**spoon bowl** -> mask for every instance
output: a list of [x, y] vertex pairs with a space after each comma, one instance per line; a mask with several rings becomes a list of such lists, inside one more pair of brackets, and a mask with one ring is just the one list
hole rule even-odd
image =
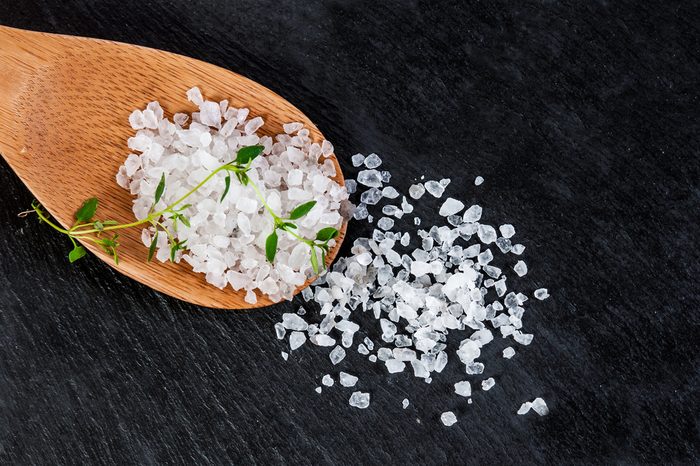
[[[115, 175], [128, 154], [127, 139], [134, 133], [128, 122], [129, 113], [151, 101], [158, 100], [169, 118], [176, 112], [191, 112], [196, 108], [184, 98], [186, 90], [197, 85], [210, 100], [228, 99], [232, 107], [249, 107], [251, 116], [260, 116], [266, 121], [259, 134], [272, 136], [283, 132], [282, 124], [293, 121], [301, 122], [309, 129], [312, 140], [320, 143], [324, 138], [316, 126], [297, 108], [269, 89], [235, 73], [198, 60], [154, 49], [102, 40], [26, 31], [0, 26], [0, 152], [13, 170], [50, 214], [64, 227], [72, 226], [75, 212], [85, 199], [96, 196], [100, 201], [99, 216], [123, 223], [133, 222], [132, 195], [115, 183]], [[257, 304], [244, 302], [244, 293], [228, 287], [221, 290], [205, 282], [203, 275], [192, 271], [186, 263], [146, 262], [147, 249], [140, 240], [141, 228], [120, 229], [119, 264], [91, 242], [83, 241], [83, 246], [120, 272], [160, 292], [191, 303], [212, 308], [245, 309], [274, 304], [266, 297], [257, 291]], [[330, 264], [336, 256], [346, 232], [347, 221], [343, 221], [336, 243], [327, 256], [326, 265]], [[345, 185], [341, 169], [334, 154], [331, 158], [336, 168], [335, 182]], [[312, 278], [295, 291], [299, 292], [312, 282]], [[28, 206], [17, 206], [18, 212]]]

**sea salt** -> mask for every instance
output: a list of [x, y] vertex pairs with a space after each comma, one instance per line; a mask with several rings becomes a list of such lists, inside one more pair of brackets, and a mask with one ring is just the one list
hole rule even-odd
[[382, 188], [382, 196], [388, 199], [394, 199], [400, 196], [399, 192], [393, 187], [389, 186]]
[[447, 198], [441, 207], [439, 211], [439, 215], [447, 217], [455, 214], [460, 211], [464, 208], [464, 204], [462, 202], [452, 198]]
[[454, 413], [450, 411], [448, 411], [441, 414], [441, 421], [445, 426], [449, 427], [453, 425], [457, 422], [457, 419]]
[[409, 405], [409, 400], [406, 398], [404, 398], [402, 402], [402, 408], [406, 410]]
[[373, 153], [369, 154], [364, 160], [364, 164], [367, 168], [371, 169], [375, 169], [379, 167], [382, 163], [381, 159], [380, 158], [377, 154]]
[[306, 335], [301, 332], [295, 331], [291, 333], [289, 338], [290, 348], [292, 351], [297, 349], [303, 345], [306, 341]]
[[354, 167], [358, 167], [362, 165], [365, 159], [364, 155], [359, 153], [354, 155], [351, 158], [352, 164]]
[[419, 199], [422, 197], [426, 190], [423, 184], [413, 184], [409, 189], [409, 194], [411, 198], [415, 199]]
[[321, 383], [325, 386], [326, 386], [330, 387], [334, 385], [334, 381], [332, 377], [328, 374], [327, 374], [323, 376]]
[[358, 377], [352, 375], [341, 371], [339, 374], [339, 378], [340, 384], [344, 387], [351, 387], [355, 386], [358, 380]]
[[484, 182], [484, 178], [480, 176], [477, 176], [474, 181], [474, 184], [477, 186], [479, 186]]
[[544, 300], [550, 296], [547, 289], [545, 288], [541, 288], [534, 291], [534, 297], [539, 300]]
[[504, 224], [499, 226], [499, 230], [501, 234], [503, 237], [508, 239], [514, 236], [515, 232], [513, 225], [509, 224]]
[[368, 407], [370, 403], [370, 394], [361, 392], [357, 391], [353, 392], [349, 400], [350, 406], [355, 407], [360, 409], [364, 409]]
[[443, 185], [436, 181], [431, 180], [424, 183], [425, 189], [431, 195], [436, 198], [440, 198], [444, 192], [445, 188]]
[[359, 172], [357, 178], [357, 182], [365, 186], [377, 188], [382, 187], [382, 183], [383, 185], [381, 174], [376, 170], [364, 170]]
[[531, 402], [524, 402], [521, 406], [517, 412], [517, 414], [522, 415], [528, 413], [531, 409], [535, 411], [538, 415], [543, 416], [548, 414], [549, 410], [544, 400], [538, 397]]
[[462, 381], [454, 384], [455, 393], [459, 395], [464, 397], [468, 397], [471, 396], [471, 386], [470, 382], [466, 381]]
[[385, 361], [385, 364], [389, 373], [393, 373], [402, 372], [405, 368], [405, 363], [402, 361], [395, 359], [390, 359]]
[[341, 346], [337, 346], [330, 352], [329, 357], [333, 365], [336, 365], [345, 358], [346, 354], [346, 352]]
[[[336, 173], [331, 159], [319, 164], [318, 155], [332, 156], [333, 148], [331, 142], [314, 143], [300, 122], [283, 124], [284, 133], [273, 138], [257, 134], [265, 122], [261, 117], [249, 115], [248, 109], [229, 109], [227, 101], [216, 102], [206, 100], [197, 87], [186, 92], [187, 98], [199, 109], [194, 114], [176, 113], [171, 121], [164, 117], [164, 111], [157, 102], [150, 102], [145, 109], [132, 112], [128, 120], [135, 133], [127, 142], [131, 151], [117, 173], [118, 184], [134, 194], [133, 211], [136, 218], [143, 219], [152, 211], [154, 193], [161, 176], [165, 176], [165, 189], [157, 208], [162, 208], [178, 200], [217, 168], [234, 159], [239, 149], [256, 144], [263, 146], [263, 153], [251, 163], [248, 176], [275, 212], [283, 216], [304, 201], [315, 199], [318, 204], [303, 218], [298, 220], [296, 234], [310, 238], [320, 229], [328, 226], [340, 228], [342, 221], [341, 208], [350, 211], [347, 190], [331, 178]], [[273, 301], [291, 299], [295, 290], [313, 273], [307, 250], [294, 251], [298, 243], [286, 234], [280, 234], [275, 262], [269, 263], [265, 257], [265, 240], [270, 233], [271, 217], [264, 211], [255, 191], [232, 176], [227, 196], [223, 196], [227, 171], [221, 171], [187, 198], [182, 214], [191, 225], [187, 227], [171, 218], [162, 218], [160, 223], [188, 248], [175, 254], [175, 262], [185, 261], [211, 285], [221, 288], [229, 286], [243, 295], [245, 303], [256, 304], [261, 293]], [[160, 235], [155, 258], [160, 261], [169, 261], [171, 241], [167, 235]], [[289, 321], [288, 330], [305, 331], [302, 323]], [[149, 242], [155, 230], [150, 226], [143, 231]]]
[[527, 274], [527, 267], [524, 261], [518, 261], [513, 268], [513, 269], [517, 274], [517, 275], [521, 277]]
[[383, 217], [378, 220], [377, 225], [377, 226], [383, 230], [390, 230], [394, 225], [394, 220], [390, 218], [386, 217]]
[[[478, 376], [484, 373], [488, 362], [484, 348], [498, 337], [512, 338], [515, 343], [526, 345], [533, 341], [533, 335], [524, 330], [527, 295], [511, 288], [510, 282], [518, 271], [493, 265], [505, 266], [498, 255], [523, 253], [524, 246], [510, 244], [515, 229], [508, 223], [495, 227], [481, 223], [483, 208], [475, 203], [464, 211], [464, 202], [448, 196], [441, 205], [442, 221], [410, 229], [395, 220], [415, 210], [407, 199], [419, 199], [427, 189], [434, 197], [441, 197], [450, 183], [449, 179], [412, 185], [408, 198], [386, 184], [390, 178], [370, 161], [362, 171], [376, 170], [378, 174], [363, 175], [373, 186], [362, 187], [357, 195], [362, 201], [355, 211], [355, 218], [368, 220], [376, 215], [377, 224], [367, 237], [356, 238], [349, 246], [349, 255], [338, 260], [331, 270], [313, 285], [315, 292], [306, 295], [318, 303], [320, 310], [317, 320], [309, 320], [308, 337], [314, 344], [334, 347], [328, 356], [335, 365], [345, 357], [345, 348], [355, 348], [371, 362], [381, 361], [389, 374], [403, 373], [400, 377], [414, 377], [430, 384], [444, 370], [451, 358], [467, 376]], [[468, 380], [455, 383], [455, 393], [471, 404], [472, 386]], [[365, 336], [353, 346], [359, 334], [374, 331], [366, 323], [375, 320], [380, 341], [375, 353], [375, 343]], [[356, 376], [341, 371], [339, 377], [341, 385], [358, 382]], [[479, 381], [482, 391], [489, 391], [495, 384], [494, 377]], [[502, 352], [504, 358], [511, 359], [516, 352], [511, 346]], [[400, 206], [386, 202], [374, 207], [383, 199], [402, 199]], [[447, 337], [453, 333], [459, 337], [460, 344], [456, 348]], [[457, 422], [454, 413], [446, 412], [448, 423]], [[411, 224], [421, 223], [416, 216]], [[391, 231], [398, 226], [403, 231]]]
[[480, 220], [482, 214], [482, 210], [481, 206], [477, 205], [473, 205], [467, 209], [464, 214], [463, 217], [464, 222], [468, 222], [472, 223]]

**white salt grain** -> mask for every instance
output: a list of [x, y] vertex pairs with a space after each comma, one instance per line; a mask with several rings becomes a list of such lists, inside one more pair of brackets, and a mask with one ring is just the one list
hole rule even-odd
[[449, 427], [453, 425], [457, 422], [457, 419], [454, 413], [450, 411], [448, 411], [441, 414], [441, 421], [445, 426]]
[[480, 176], [477, 176], [474, 181], [474, 184], [477, 186], [481, 185], [484, 182], [484, 178]]
[[541, 398], [538, 397], [533, 400], [531, 405], [531, 409], [533, 409], [538, 415], [543, 416], [547, 415], [549, 412], [549, 410], [547, 406], [545, 401]]
[[513, 268], [513, 269], [517, 274], [517, 275], [521, 277], [527, 274], [527, 267], [524, 261], [518, 261]]
[[427, 192], [436, 198], [440, 198], [444, 192], [445, 189], [443, 185], [436, 181], [431, 180], [424, 183], [425, 188]]
[[361, 392], [357, 391], [353, 392], [349, 400], [350, 406], [355, 407], [360, 409], [364, 409], [368, 407], [370, 403], [370, 394]]
[[286, 361], [288, 360], [288, 356], [289, 356], [287, 352], [282, 351], [281, 354], [282, 358]]
[[547, 289], [545, 288], [541, 288], [534, 291], [534, 297], [539, 300], [544, 300], [548, 298], [550, 296]]
[[507, 359], [508, 359], [512, 358], [515, 354], [515, 350], [511, 347], [508, 347], [503, 350], [503, 357]]
[[364, 170], [359, 172], [357, 178], [357, 182], [365, 186], [377, 188], [381, 187], [383, 183], [380, 172], [372, 169], [373, 170]]
[[382, 162], [380, 158], [377, 154], [373, 153], [369, 154], [364, 160], [364, 164], [367, 168], [372, 169], [378, 168], [381, 164]]
[[358, 377], [352, 375], [341, 371], [339, 374], [339, 378], [340, 384], [344, 387], [351, 387], [355, 386], [358, 380]]
[[466, 381], [462, 381], [454, 384], [455, 393], [459, 395], [464, 397], [468, 397], [471, 396], [471, 386], [470, 382]]
[[504, 224], [499, 226], [499, 230], [501, 234], [504, 238], [510, 238], [515, 235], [515, 230], [512, 224]]
[[460, 211], [464, 208], [464, 204], [462, 202], [452, 198], [447, 198], [441, 207], [439, 211], [439, 215], [447, 217], [448, 216], [453, 215]]
[[524, 402], [518, 410], [517, 413], [519, 415], [523, 415], [529, 412], [532, 403], [530, 402]]
[[481, 384], [482, 386], [482, 390], [487, 391], [491, 389], [495, 384], [495, 380], [493, 378], [490, 378], [483, 380]]
[[332, 377], [328, 374], [327, 374], [323, 376], [321, 383], [325, 386], [326, 386], [330, 387], [334, 385], [334, 381]]
[[362, 165], [365, 159], [364, 155], [358, 153], [358, 154], [353, 155], [351, 158], [352, 164], [354, 167], [358, 167]]
[[463, 221], [472, 223], [480, 220], [482, 213], [482, 208], [478, 205], [473, 205], [468, 208], [465, 212], [463, 216]]
[[394, 220], [390, 218], [386, 217], [383, 217], [378, 220], [377, 225], [377, 226], [383, 230], [390, 230], [394, 225]]
[[282, 317], [282, 325], [286, 328], [292, 330], [305, 331], [308, 327], [308, 323], [302, 318], [298, 315], [294, 313], [285, 313]]
[[385, 361], [385, 364], [389, 373], [395, 373], [402, 372], [405, 368], [405, 363], [396, 359], [389, 359]]
[[346, 354], [345, 350], [340, 346], [336, 346], [331, 352], [329, 355], [330, 361], [331, 359], [332, 364], [336, 365], [340, 362], [345, 358]]
[[402, 405], [403, 409], [407, 409], [407, 406], [408, 408], [410, 402], [409, 401], [407, 398], [404, 398], [402, 402]]
[[297, 349], [303, 345], [306, 341], [306, 336], [304, 333], [297, 331], [293, 331], [290, 335], [289, 341], [290, 345], [290, 349], [293, 351]]
[[416, 199], [420, 199], [426, 191], [424, 186], [422, 185], [424, 184], [413, 184], [409, 189], [409, 194], [411, 198]]

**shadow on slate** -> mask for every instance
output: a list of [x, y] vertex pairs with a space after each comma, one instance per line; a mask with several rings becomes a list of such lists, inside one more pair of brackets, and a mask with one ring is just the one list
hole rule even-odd
[[[488, 222], [515, 224], [531, 272], [516, 284], [526, 290], [549, 287], [551, 299], [529, 304], [523, 324], [536, 338], [510, 361], [501, 359], [502, 340], [487, 347], [485, 376], [495, 376], [497, 384], [488, 394], [476, 389], [472, 406], [452, 394], [452, 384], [465, 377], [455, 358], [430, 386], [403, 374], [389, 376], [351, 351], [341, 368], [332, 368], [325, 353], [306, 346], [283, 361], [272, 327], [282, 314], [297, 309], [301, 300], [257, 311], [232, 313], [198, 308], [163, 296], [121, 276], [92, 257], [69, 267], [66, 241], [32, 219], [15, 216], [30, 204], [31, 196], [3, 161], [0, 167], [0, 375], [0, 459], [6, 464], [288, 463], [292, 464], [685, 463], [698, 462], [698, 272], [700, 122], [698, 118], [698, 5], [691, 2], [431, 2], [404, 1], [253, 2], [213, 1], [25, 1], [0, 3], [0, 24], [44, 31], [107, 38], [183, 53], [231, 69], [272, 88], [307, 113], [334, 143], [347, 176], [357, 174], [348, 159], [354, 152], [380, 153], [396, 187], [404, 193], [417, 177], [453, 179], [448, 194], [483, 206]], [[322, 375], [344, 369], [360, 376], [360, 387], [372, 393], [371, 409], [360, 411], [346, 405], [350, 391], [337, 387], [314, 393]], [[521, 402], [543, 395], [552, 410], [548, 417], [514, 415]], [[424, 224], [440, 220], [429, 204], [416, 203]], [[439, 414], [453, 409], [460, 421], [448, 430], [439, 423]], [[370, 232], [368, 225], [352, 224], [345, 252], [354, 238]], [[480, 188], [472, 184], [477, 174], [487, 179]], [[407, 411], [400, 408], [404, 396], [412, 401]]]

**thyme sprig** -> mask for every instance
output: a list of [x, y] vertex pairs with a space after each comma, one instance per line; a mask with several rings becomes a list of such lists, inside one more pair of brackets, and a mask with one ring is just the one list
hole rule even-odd
[[[99, 220], [95, 218], [99, 203], [98, 199], [94, 197], [87, 199], [75, 213], [75, 223], [67, 229], [61, 227], [52, 221], [49, 215], [36, 200], [32, 202], [32, 212], [36, 213], [40, 220], [59, 232], [68, 236], [73, 247], [68, 256], [70, 263], [74, 262], [85, 256], [88, 251], [75, 240], [93, 242], [114, 259], [115, 264], [119, 264], [119, 230], [148, 224], [153, 228], [154, 232], [147, 254], [147, 261], [151, 261], [155, 253], [159, 236], [163, 234], [167, 236], [170, 249], [169, 259], [175, 262], [177, 251], [188, 249], [185, 241], [180, 241], [172, 230], [177, 231], [177, 222], [189, 228], [191, 224], [185, 214], [186, 209], [192, 206], [184, 202], [219, 173], [225, 172], [224, 189], [219, 201], [223, 201], [229, 193], [232, 181], [231, 174], [243, 186], [250, 186], [262, 203], [265, 210], [273, 219], [273, 229], [266, 239], [265, 254], [268, 261], [273, 263], [277, 252], [278, 231], [282, 231], [301, 242], [309, 246], [312, 270], [317, 274], [325, 267], [326, 256], [329, 251], [329, 242], [338, 236], [338, 230], [330, 226], [319, 230], [314, 238], [304, 238], [297, 233], [298, 227], [294, 222], [308, 214], [316, 204], [315, 199], [296, 206], [286, 217], [277, 214], [269, 205], [259, 188], [248, 175], [253, 160], [263, 152], [263, 146], [256, 145], [242, 148], [237, 152], [235, 160], [219, 166], [185, 194], [162, 209], [156, 211], [156, 206], [160, 201], [166, 190], [166, 176], [162, 175], [154, 193], [154, 201], [149, 213], [145, 218], [129, 223], [122, 223], [112, 220]], [[167, 218], [173, 223], [169, 229], [164, 222]]]

